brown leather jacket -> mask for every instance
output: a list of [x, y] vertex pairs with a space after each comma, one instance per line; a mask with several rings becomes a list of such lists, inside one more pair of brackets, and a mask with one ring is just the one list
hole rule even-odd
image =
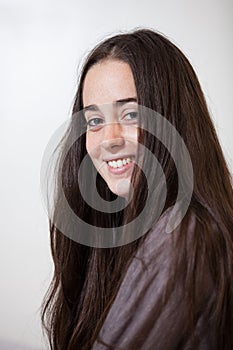
[[[175, 284], [174, 288], [165, 305], [161, 308], [161, 300], [163, 299], [164, 291], [170, 277], [170, 269], [172, 253], [176, 238], [177, 233], [175, 232], [168, 234], [164, 231], [168, 221], [171, 208], [169, 208], [163, 214], [153, 230], [149, 234], [143, 244], [139, 249], [136, 256], [131, 263], [124, 278], [115, 300], [111, 307], [106, 319], [99, 334], [100, 339], [112, 347], [106, 346], [96, 341], [92, 349], [95, 350], [120, 349], [129, 350], [195, 350], [220, 350], [215, 348], [214, 329], [209, 318], [209, 313], [214, 302], [214, 289], [212, 280], [208, 271], [204, 274], [205, 278], [199, 284], [193, 287], [197, 289], [197, 308], [198, 318], [193, 330], [187, 338], [187, 332], [185, 334], [187, 318], [184, 287], [179, 284], [179, 278]], [[192, 219], [190, 223], [190, 229], [187, 235], [191, 237], [194, 231], [193, 228], [196, 222], [196, 217], [192, 213]], [[189, 253], [191, 258], [192, 252]]]

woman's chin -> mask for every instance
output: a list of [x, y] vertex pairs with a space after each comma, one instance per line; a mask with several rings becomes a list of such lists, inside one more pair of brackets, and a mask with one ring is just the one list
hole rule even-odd
[[129, 195], [131, 187], [131, 183], [130, 180], [126, 179], [122, 179], [122, 180], [117, 181], [117, 183], [110, 187], [109, 185], [109, 187], [111, 191], [115, 194], [128, 200]]

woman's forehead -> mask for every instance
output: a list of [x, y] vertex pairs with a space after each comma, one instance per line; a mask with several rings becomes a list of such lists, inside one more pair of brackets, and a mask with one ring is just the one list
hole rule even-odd
[[91, 67], [86, 76], [84, 80], [83, 89], [83, 103], [84, 107], [91, 105], [101, 105], [115, 102], [121, 100], [137, 97], [135, 84], [132, 72], [130, 66], [126, 63], [122, 61], [112, 60], [107, 60], [102, 62], [98, 63]]

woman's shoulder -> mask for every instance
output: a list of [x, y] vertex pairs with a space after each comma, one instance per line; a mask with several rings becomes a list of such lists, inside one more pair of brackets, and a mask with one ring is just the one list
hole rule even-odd
[[143, 242], [140, 246], [135, 257], [136, 258], [143, 258], [144, 261], [148, 263], [152, 257], [158, 259], [160, 254], [162, 254], [163, 263], [166, 259], [169, 261], [171, 260], [174, 254], [174, 249], [179, 245], [186, 245], [182, 248], [187, 248], [188, 245], [190, 245], [196, 235], [200, 233], [196, 233], [197, 229], [198, 221], [198, 217], [193, 209], [189, 208], [185, 214], [175, 208], [175, 206], [170, 206], [165, 210], [146, 235], [143, 240]]

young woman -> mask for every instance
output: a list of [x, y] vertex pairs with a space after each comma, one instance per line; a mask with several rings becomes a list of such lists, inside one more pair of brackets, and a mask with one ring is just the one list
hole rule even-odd
[[[56, 177], [56, 191], [53, 214], [50, 220], [51, 246], [54, 263], [54, 277], [43, 304], [42, 321], [50, 342], [50, 347], [55, 350], [92, 349], [158, 350], [179, 349], [233, 349], [233, 207], [231, 178], [198, 80], [189, 62], [179, 49], [163, 36], [151, 30], [143, 29], [114, 36], [100, 43], [88, 56], [82, 70], [73, 108], [72, 120], [61, 145]], [[177, 208], [171, 231], [167, 229], [175, 207]], [[65, 202], [70, 206], [72, 214], [64, 210]], [[73, 215], [81, 220], [73, 220]]]

